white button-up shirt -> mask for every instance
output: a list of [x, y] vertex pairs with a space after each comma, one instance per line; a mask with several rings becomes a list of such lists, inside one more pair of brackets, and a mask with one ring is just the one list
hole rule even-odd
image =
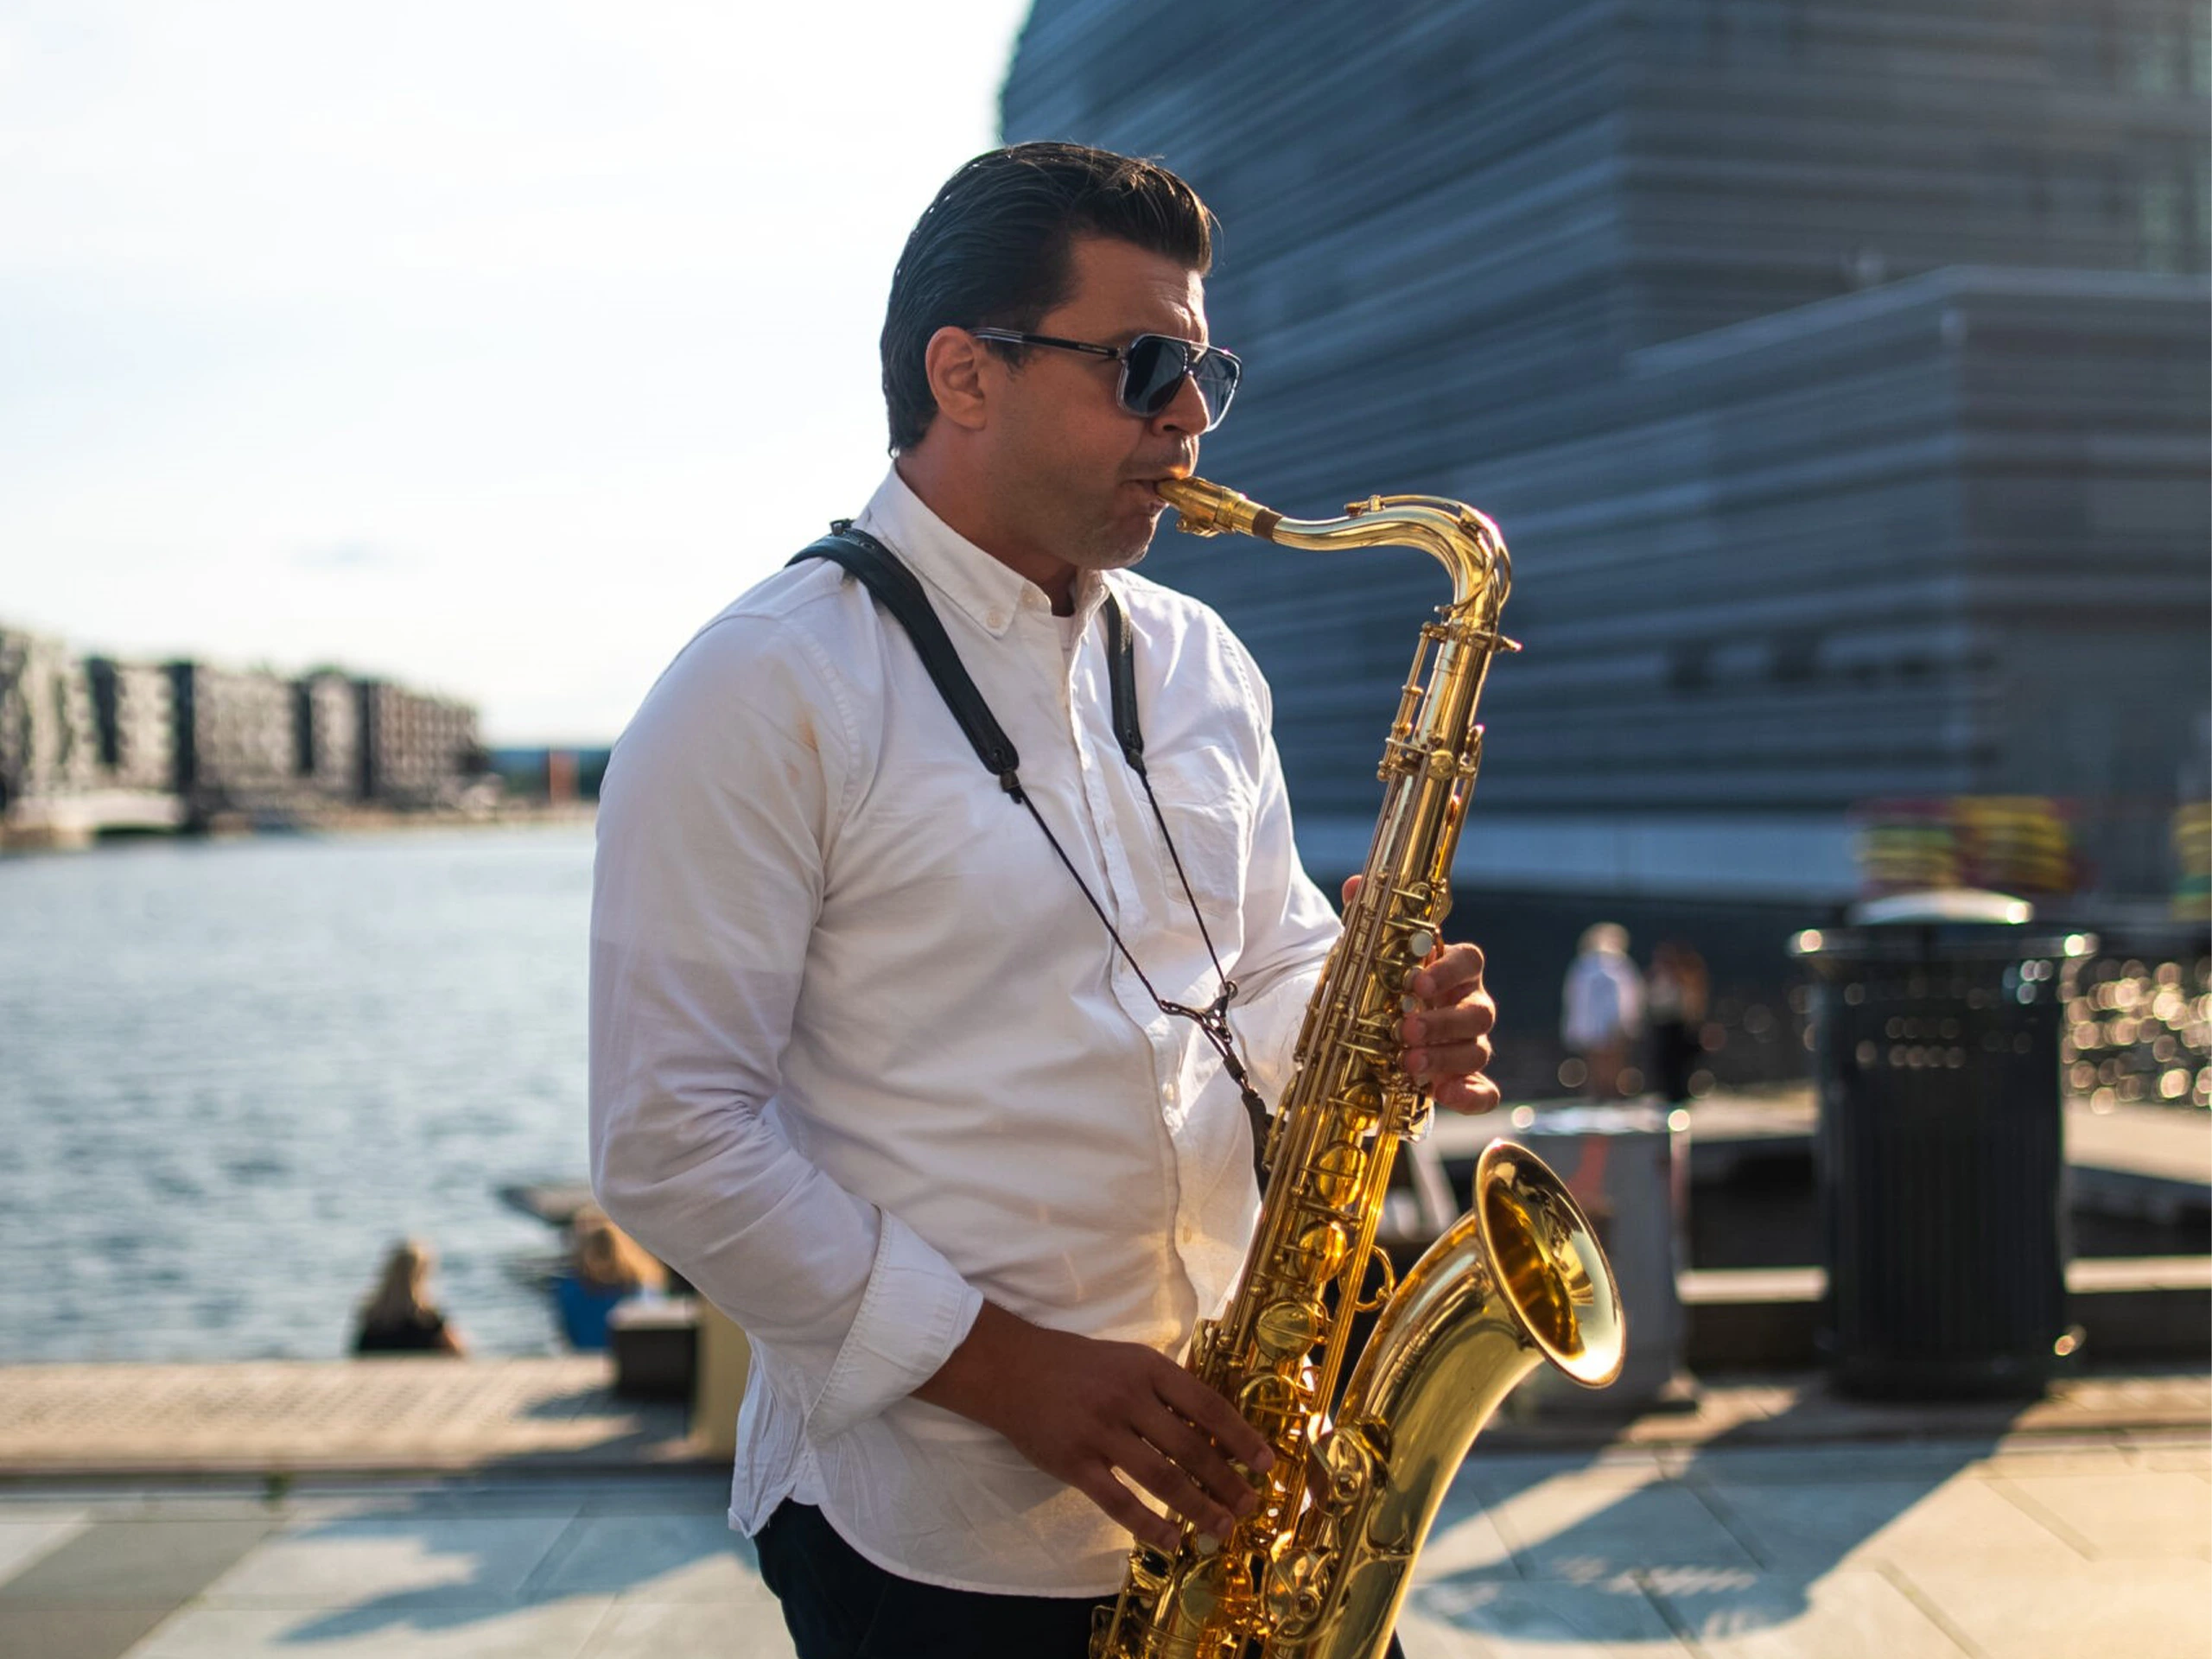
[[[965, 1337], [985, 1297], [1033, 1323], [1182, 1352], [1196, 1319], [1220, 1311], [1258, 1209], [1247, 1121], [1236, 1091], [1190, 1021], [1160, 1013], [1030, 817], [981, 766], [899, 626], [833, 563], [815, 560], [771, 576], [701, 630], [660, 677], [613, 752], [601, 797], [591, 943], [590, 1119], [594, 1191], [609, 1214], [747, 1331], [754, 1357], [741, 1411], [730, 1521], [750, 1534], [787, 1495], [815, 1503], [861, 1554], [903, 1576], [959, 1588], [1037, 1594], [1103, 1595], [1121, 1583], [1128, 1535], [990, 1429], [912, 1397]], [[1071, 626], [1033, 585], [948, 528], [892, 472], [858, 522], [916, 572], [975, 682], [1020, 753], [1021, 783], [1163, 997], [1203, 1007], [1217, 977], [1151, 807], [1112, 734], [1101, 601], [1109, 582], [1129, 614], [1147, 769], [1216, 950], [1239, 990], [1230, 1014], [1255, 1084], [1278, 1099], [1304, 1006], [1338, 925], [1298, 862], [1262, 681], [1247, 652], [1209, 608], [1127, 572], [1084, 577]]]

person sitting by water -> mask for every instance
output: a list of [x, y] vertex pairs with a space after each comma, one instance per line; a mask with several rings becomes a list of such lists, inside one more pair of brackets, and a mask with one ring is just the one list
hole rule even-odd
[[394, 1246], [385, 1262], [377, 1290], [363, 1306], [353, 1353], [429, 1352], [463, 1356], [467, 1351], [463, 1340], [428, 1295], [428, 1282], [436, 1258], [428, 1243], [410, 1237]]
[[569, 1345], [580, 1351], [600, 1351], [608, 1345], [607, 1319], [614, 1305], [636, 1295], [664, 1294], [668, 1274], [663, 1264], [616, 1225], [595, 1205], [581, 1205], [570, 1221], [570, 1263], [555, 1280], [556, 1302]]

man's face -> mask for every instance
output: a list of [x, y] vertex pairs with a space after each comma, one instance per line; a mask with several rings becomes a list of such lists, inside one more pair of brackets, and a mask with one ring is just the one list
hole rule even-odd
[[[1117, 401], [1120, 362], [1055, 347], [1031, 347], [1021, 367], [1004, 375], [997, 395], [1004, 417], [993, 419], [993, 475], [1001, 506], [1039, 552], [1084, 569], [1103, 569], [1133, 565], [1147, 549], [1164, 505], [1152, 486], [1160, 479], [1192, 472], [1207, 418], [1202, 398], [1187, 378], [1165, 411], [1149, 419], [1127, 412]], [[1141, 333], [1165, 334], [1205, 344], [1208, 340], [1201, 276], [1171, 258], [1116, 239], [1078, 238], [1070, 249], [1073, 287], [1069, 299], [1041, 319], [1031, 332], [1109, 346], [1123, 346]]]

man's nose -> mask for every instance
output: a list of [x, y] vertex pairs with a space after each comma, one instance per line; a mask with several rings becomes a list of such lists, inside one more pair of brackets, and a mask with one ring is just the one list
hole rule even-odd
[[1195, 436], [1204, 434], [1208, 427], [1210, 416], [1195, 378], [1187, 374], [1183, 377], [1168, 404], [1154, 419], [1155, 429], [1163, 433], [1180, 433]]

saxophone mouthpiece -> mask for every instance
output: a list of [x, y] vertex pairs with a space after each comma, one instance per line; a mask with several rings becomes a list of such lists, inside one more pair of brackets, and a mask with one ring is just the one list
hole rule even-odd
[[1236, 492], [1197, 477], [1162, 480], [1154, 486], [1160, 496], [1178, 510], [1178, 529], [1194, 536], [1211, 536], [1232, 531], [1268, 540], [1282, 516]]

